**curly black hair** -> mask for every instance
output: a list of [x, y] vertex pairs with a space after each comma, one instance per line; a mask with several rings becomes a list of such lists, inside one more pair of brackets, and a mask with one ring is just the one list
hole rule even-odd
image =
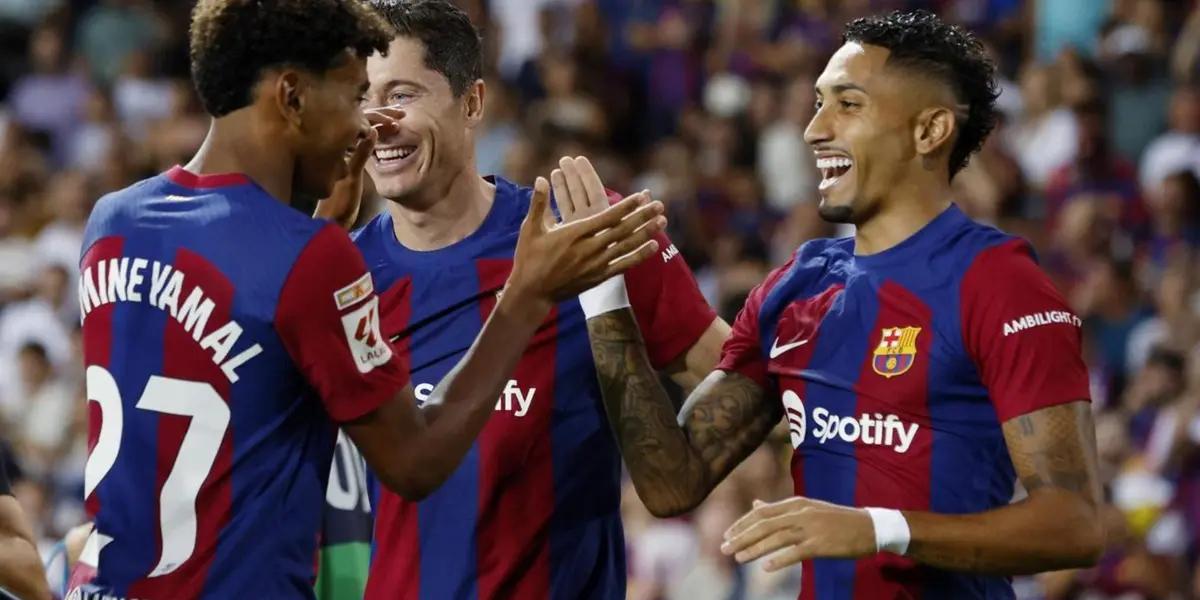
[[842, 42], [856, 42], [890, 49], [888, 63], [931, 76], [951, 86], [958, 100], [968, 108], [964, 119], [960, 114], [959, 132], [949, 157], [949, 172], [951, 178], [967, 164], [970, 156], [980, 148], [998, 120], [994, 102], [999, 94], [994, 78], [995, 66], [976, 37], [959, 27], [945, 23], [932, 13], [924, 10], [915, 10], [857, 19], [847, 24]]
[[347, 49], [364, 58], [376, 51], [385, 52], [393, 36], [388, 24], [361, 0], [199, 0], [192, 13], [190, 36], [190, 56], [192, 77], [202, 104], [211, 116], [220, 117], [251, 104], [253, 87], [265, 69], [284, 66], [293, 66], [321, 74], [332, 68]]
[[397, 35], [419, 39], [425, 49], [424, 63], [426, 67], [445, 76], [455, 97], [459, 97], [477, 80], [482, 78], [482, 40], [479, 32], [466, 13], [447, 0], [370, 0], [376, 9], [393, 27]]

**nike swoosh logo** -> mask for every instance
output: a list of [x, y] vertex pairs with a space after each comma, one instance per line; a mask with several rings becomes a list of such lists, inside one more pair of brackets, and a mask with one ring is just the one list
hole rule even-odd
[[793, 349], [808, 343], [808, 339], [803, 340], [786, 344], [782, 346], [778, 345], [778, 338], [776, 338], [770, 351], [769, 356], [772, 360], [783, 354]]

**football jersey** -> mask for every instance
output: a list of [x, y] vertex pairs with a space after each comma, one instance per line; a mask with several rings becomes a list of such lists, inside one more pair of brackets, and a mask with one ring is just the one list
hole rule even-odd
[[363, 598], [367, 579], [374, 523], [364, 459], [345, 432], [339, 433], [331, 468], [326, 496], [326, 505], [322, 519], [316, 592], [318, 600], [351, 600]]
[[[811, 240], [751, 293], [723, 350], [719, 368], [747, 376], [777, 395], [786, 415], [794, 451], [792, 467], [795, 494], [847, 506], [870, 506], [951, 514], [983, 512], [1009, 503], [1015, 491], [1015, 474], [1001, 429], [1003, 422], [1034, 410], [1089, 398], [1088, 379], [1082, 359], [1080, 322], [1035, 262], [1028, 244], [992, 228], [976, 224], [953, 205], [899, 245], [877, 254], [856, 257], [853, 238]], [[902, 598], [1013, 598], [1010, 582], [1003, 577], [950, 572], [924, 567], [896, 554], [884, 553], [858, 560], [814, 560], [803, 563], [800, 598], [826, 600]]]
[[89, 414], [85, 507], [96, 526], [72, 579], [81, 598], [312, 598], [317, 535], [338, 423], [366, 415], [394, 396], [407, 380], [407, 368], [379, 332], [378, 300], [361, 257], [344, 231], [330, 223], [311, 219], [275, 199], [242, 174], [196, 176], [178, 167], [99, 200], [85, 230], [79, 287]]
[[[496, 402], [495, 411], [463, 461], [444, 486], [417, 504], [382, 489], [377, 489], [375, 547], [366, 597], [392, 599], [557, 598], [624, 598], [626, 571], [620, 513], [620, 458], [601, 401], [584, 315], [576, 299], [559, 303], [536, 332]], [[355, 238], [380, 289], [384, 334], [399, 339], [395, 347], [409, 358], [417, 402], [426, 400], [440, 379], [459, 361], [479, 332], [509, 274], [519, 230], [529, 206], [531, 190], [494, 177], [495, 200], [480, 227], [464, 239], [443, 249], [422, 252], [406, 248], [396, 240], [391, 215], [376, 216]], [[654, 366], [664, 367], [691, 347], [715, 319], [683, 260], [665, 237], [659, 236], [660, 251], [627, 274], [627, 288]]]

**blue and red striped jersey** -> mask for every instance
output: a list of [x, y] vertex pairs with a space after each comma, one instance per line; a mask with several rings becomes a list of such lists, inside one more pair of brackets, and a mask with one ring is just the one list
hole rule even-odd
[[[620, 458], [603, 410], [584, 318], [577, 299], [558, 304], [535, 335], [495, 405], [495, 412], [464, 460], [443, 487], [418, 504], [377, 489], [375, 550], [366, 593], [368, 598], [445, 600], [483, 598], [624, 598], [626, 568], [620, 514]], [[355, 236], [380, 290], [385, 335], [398, 337], [397, 350], [409, 356], [417, 401], [423, 401], [474, 341], [509, 274], [520, 226], [529, 206], [531, 190], [494, 177], [495, 199], [481, 226], [464, 240], [438, 250], [424, 252], [407, 249], [396, 240], [391, 215], [380, 215]], [[685, 264], [665, 237], [659, 237], [661, 256], [653, 257], [626, 275], [630, 296], [653, 363], [662, 368], [690, 348], [715, 319]]]
[[[1037, 265], [1026, 242], [972, 221], [953, 204], [920, 231], [891, 249], [873, 255], [855, 256], [853, 238], [811, 240], [752, 292], [723, 350], [719, 368], [748, 376], [780, 396], [794, 445], [792, 468], [795, 494], [847, 506], [871, 506], [952, 514], [981, 512], [1007, 504], [1014, 496], [1015, 474], [1001, 430], [1002, 423], [1033, 410], [1089, 398], [1088, 378], [1081, 358], [1081, 324]], [[800, 599], [834, 600], [894, 598], [998, 599], [1014, 597], [1007, 578], [940, 571], [887, 552], [859, 560], [814, 560], [803, 563]]]
[[378, 300], [364, 262], [346, 233], [333, 224], [312, 220], [275, 199], [242, 174], [197, 176], [178, 167], [101, 199], [88, 220], [81, 262], [80, 298], [89, 408], [89, 456], [85, 471], [85, 505], [96, 526], [72, 579], [80, 597], [145, 598], [312, 598], [314, 555], [338, 422], [359, 418], [391, 398], [408, 380], [403, 360], [379, 333]]

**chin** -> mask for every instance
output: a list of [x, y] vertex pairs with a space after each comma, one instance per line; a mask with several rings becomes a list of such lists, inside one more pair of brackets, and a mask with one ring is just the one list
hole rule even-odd
[[397, 174], [384, 177], [372, 177], [376, 191], [381, 197], [388, 199], [398, 199], [412, 194], [419, 189], [419, 180], [406, 174]]
[[854, 211], [850, 203], [842, 204], [833, 204], [829, 199], [822, 199], [818, 206], [818, 213], [821, 218], [827, 222], [834, 223], [855, 224], [855, 219]]

